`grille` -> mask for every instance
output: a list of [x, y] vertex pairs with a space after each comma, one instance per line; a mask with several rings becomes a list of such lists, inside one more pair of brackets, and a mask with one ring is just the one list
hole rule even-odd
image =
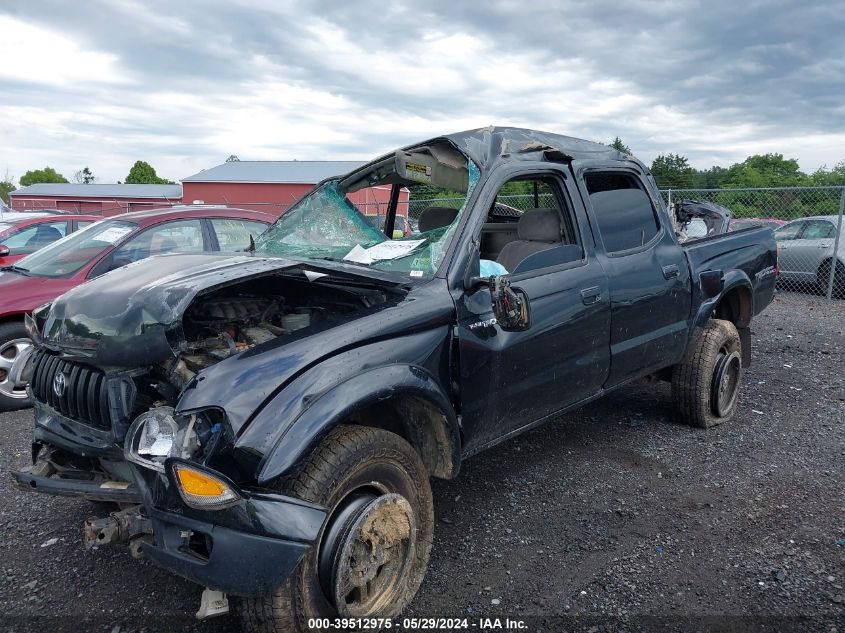
[[[105, 376], [102, 372], [83, 365], [65, 360], [56, 355], [40, 349], [36, 354], [33, 363], [33, 373], [31, 382], [32, 390], [35, 399], [49, 406], [69, 418], [100, 429], [111, 429], [107, 384]], [[60, 374], [64, 375], [64, 388], [59, 396], [55, 388], [56, 377]]]

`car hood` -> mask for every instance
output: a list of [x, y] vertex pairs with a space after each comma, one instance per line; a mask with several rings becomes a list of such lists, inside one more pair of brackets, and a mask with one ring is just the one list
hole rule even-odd
[[72, 289], [54, 301], [46, 317], [43, 333], [45, 346], [75, 356], [87, 358], [89, 362], [104, 367], [127, 367], [129, 357], [135, 367], [151, 364], [173, 354], [169, 338], [174, 329], [180, 327], [183, 313], [199, 294], [251, 278], [297, 269], [300, 274], [337, 274], [365, 279], [371, 282], [398, 285], [395, 275], [343, 265], [315, 265], [310, 262], [240, 254], [217, 254], [176, 254], [153, 257], [125, 266]]
[[65, 278], [49, 278], [30, 276], [10, 270], [0, 270], [0, 317], [17, 314], [27, 313], [54, 299], [75, 282]]

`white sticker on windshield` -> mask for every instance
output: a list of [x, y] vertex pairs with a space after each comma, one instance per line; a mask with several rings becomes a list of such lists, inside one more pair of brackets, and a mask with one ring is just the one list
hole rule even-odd
[[118, 226], [113, 226], [106, 229], [90, 238], [92, 240], [106, 242], [110, 244], [114, 244], [132, 231], [134, 227]]
[[370, 264], [376, 261], [389, 260], [405, 256], [427, 241], [423, 239], [421, 240], [395, 241], [387, 240], [381, 243], [366, 249], [357, 244], [344, 258], [344, 260], [367, 264]]

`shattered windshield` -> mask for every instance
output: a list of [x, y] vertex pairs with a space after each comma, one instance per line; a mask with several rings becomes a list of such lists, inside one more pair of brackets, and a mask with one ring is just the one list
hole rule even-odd
[[[401, 273], [413, 277], [426, 277], [434, 274], [459, 223], [479, 176], [478, 168], [454, 147], [442, 143], [390, 155], [351, 175], [325, 182], [297, 203], [256, 240], [256, 252], [261, 255], [333, 260]], [[392, 226], [386, 226], [392, 202], [395, 206], [395, 220]]]

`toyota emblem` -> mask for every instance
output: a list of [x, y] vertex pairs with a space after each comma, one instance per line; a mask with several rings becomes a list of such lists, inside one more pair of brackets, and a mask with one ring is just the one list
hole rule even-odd
[[66, 387], [66, 376], [62, 373], [57, 373], [54, 379], [53, 384], [53, 390], [57, 397], [61, 397], [64, 395]]

